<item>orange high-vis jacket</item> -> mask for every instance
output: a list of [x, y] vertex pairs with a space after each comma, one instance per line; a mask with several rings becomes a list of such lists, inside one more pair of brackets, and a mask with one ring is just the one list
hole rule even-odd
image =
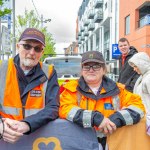
[[[7, 118], [9, 118], [17, 120], [21, 120], [25, 117], [29, 116], [36, 113], [45, 107], [45, 94], [46, 90], [47, 82], [43, 82], [45, 83], [38, 86], [37, 86], [31, 90], [28, 94], [26, 104], [24, 107], [22, 105], [19, 88], [18, 83], [17, 72], [15, 66], [13, 62], [13, 59], [9, 59], [9, 61], [7, 62], [2, 63], [0, 67], [3, 71], [3, 75], [2, 75], [0, 80], [3, 80], [4, 85], [1, 85], [2, 91], [0, 98], [0, 104], [2, 105], [2, 109], [0, 111], [1, 116]], [[41, 67], [48, 77], [51, 75], [53, 68], [53, 66], [44, 66], [44, 64], [40, 63]], [[23, 109], [25, 109], [25, 116], [23, 116]]]
[[[98, 99], [91, 98], [89, 95], [90, 91], [89, 92], [83, 91], [87, 89], [85, 85], [81, 87], [82, 91], [78, 91], [79, 87], [78, 89], [79, 83], [78, 81], [72, 81], [67, 83], [64, 86], [65, 90], [61, 93], [60, 98], [60, 105], [59, 114], [60, 118], [63, 118], [69, 120], [73, 122], [75, 121], [76, 123], [84, 126], [85, 127], [92, 127], [92, 123], [95, 127], [95, 123], [97, 127], [99, 126], [102, 120], [102, 115], [106, 117], [110, 117], [112, 115], [116, 116], [115, 118], [122, 116], [121, 118], [122, 118], [126, 125], [130, 125], [138, 122], [140, 118], [141, 117], [141, 119], [144, 115], [145, 110], [139, 95], [131, 93], [124, 89], [124, 85], [120, 84], [115, 85], [119, 88], [120, 92], [119, 93], [114, 95], [110, 92], [107, 93], [107, 92], [103, 87], [99, 94], [103, 96], [102, 97]], [[114, 88], [115, 84], [112, 85], [114, 86], [108, 85], [108, 86], [110, 90]], [[80, 93], [80, 99], [78, 102], [78, 92]], [[91, 95], [93, 95], [93, 97], [96, 97], [92, 92], [91, 90]], [[101, 116], [99, 114], [99, 117], [95, 117], [98, 114], [98, 111]], [[138, 117], [139, 113], [140, 117]], [[95, 120], [94, 117], [96, 118]]]

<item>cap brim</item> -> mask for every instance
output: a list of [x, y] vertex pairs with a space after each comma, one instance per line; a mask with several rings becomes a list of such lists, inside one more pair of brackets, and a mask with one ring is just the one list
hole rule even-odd
[[87, 59], [89, 60], [85, 60], [85, 61], [81, 63], [84, 64], [90, 62], [94, 62], [98, 63], [105, 64], [105, 62], [95, 59]]
[[22, 38], [21, 41], [28, 40], [35, 40], [39, 42], [45, 47], [45, 43], [44, 43], [40, 40], [36, 38], [30, 37], [26, 37], [28, 38]]

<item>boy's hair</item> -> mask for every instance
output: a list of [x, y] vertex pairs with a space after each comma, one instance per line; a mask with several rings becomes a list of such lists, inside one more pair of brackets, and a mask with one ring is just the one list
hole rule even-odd
[[120, 38], [118, 42], [118, 43], [121, 42], [125, 42], [126, 41], [129, 45], [129, 43], [128, 39], [124, 38]]

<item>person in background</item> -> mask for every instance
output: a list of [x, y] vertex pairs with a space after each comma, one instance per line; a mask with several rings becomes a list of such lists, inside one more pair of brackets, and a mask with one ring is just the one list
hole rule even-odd
[[11, 58], [7, 61], [2, 61], [0, 64], [0, 86], [1, 84], [0, 93], [0, 102], [1, 106], [0, 113], [3, 119], [4, 125], [5, 126], [3, 136], [3, 140], [11, 143], [15, 143], [18, 140], [25, 134], [29, 134], [33, 132], [49, 122], [58, 118], [59, 100], [59, 86], [57, 80], [57, 75], [55, 70], [52, 65], [46, 65], [39, 61], [44, 51], [45, 43], [45, 38], [44, 34], [40, 31], [34, 28], [27, 28], [21, 35], [18, 42], [16, 46], [18, 53], [14, 58]]
[[68, 120], [84, 128], [89, 128], [96, 127], [97, 135], [99, 143], [99, 149], [105, 149], [106, 143], [106, 138], [107, 134], [111, 134], [118, 128], [128, 125], [132, 125], [138, 123], [144, 115], [144, 107], [141, 100], [139, 96], [128, 91], [124, 89], [124, 85], [117, 83], [105, 76], [106, 70], [106, 65], [103, 56], [100, 52], [96, 51], [89, 51], [84, 53], [83, 52], [81, 66], [82, 67], [81, 72], [81, 76], [79, 80], [75, 81], [69, 81], [64, 85], [64, 89], [60, 96], [60, 102], [59, 117]]
[[134, 71], [136, 71], [139, 75], [140, 73], [140, 76], [136, 82], [134, 88], [133, 92], [140, 95], [146, 110], [147, 127], [148, 134], [150, 135], [150, 58], [148, 54], [144, 52], [140, 52], [136, 54], [131, 58], [129, 60], [129, 62], [128, 60], [130, 66], [133, 67]]
[[119, 49], [122, 54], [121, 55], [119, 59], [119, 75], [118, 82], [123, 83], [121, 84], [125, 84], [125, 87], [128, 91], [133, 92], [133, 90], [135, 83], [139, 76], [128, 63], [128, 61], [133, 55], [137, 53], [137, 50], [134, 48], [136, 47], [130, 46], [129, 41], [125, 38], [120, 38], [118, 44]]

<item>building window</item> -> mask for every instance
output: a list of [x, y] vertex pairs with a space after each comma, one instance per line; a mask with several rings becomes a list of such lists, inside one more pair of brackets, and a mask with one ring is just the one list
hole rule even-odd
[[126, 35], [130, 33], [130, 15], [126, 17], [125, 20], [125, 33]]
[[100, 51], [99, 50], [99, 39], [100, 41], [99, 36], [100, 38], [99, 34], [99, 30], [97, 30], [96, 33], [96, 50]]
[[88, 39], [86, 42], [86, 50], [84, 51], [88, 51]]
[[90, 41], [90, 51], [94, 50], [93, 49], [93, 36], [91, 36]]
[[105, 4], [105, 11], [107, 8], [107, 1]]

